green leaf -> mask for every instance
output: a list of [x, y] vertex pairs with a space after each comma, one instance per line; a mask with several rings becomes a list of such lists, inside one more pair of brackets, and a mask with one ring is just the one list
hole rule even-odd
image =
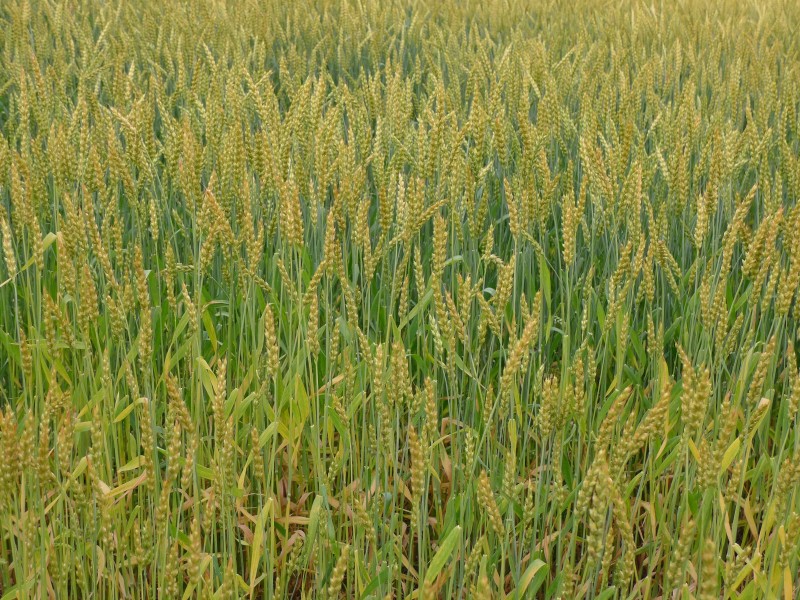
[[609, 598], [613, 598], [617, 590], [616, 586], [611, 586], [606, 589], [597, 596], [595, 600], [606, 600]]
[[137, 469], [141, 466], [141, 462], [143, 458], [142, 456], [137, 456], [121, 467], [117, 471], [118, 473], [122, 473], [130, 471]]
[[429, 585], [433, 583], [446, 564], [453, 554], [460, 543], [462, 528], [458, 524], [447, 536], [433, 557], [430, 563], [424, 579], [424, 584]]
[[36, 577], [33, 577], [25, 582], [17, 584], [11, 588], [4, 594], [0, 600], [11, 600], [19, 598], [27, 598], [28, 596], [27, 592], [33, 587], [36, 582]]
[[433, 289], [429, 288], [424, 295], [408, 313], [404, 319], [400, 322], [399, 329], [401, 330], [405, 328], [430, 302], [433, 296]]
[[382, 586], [386, 585], [388, 581], [390, 572], [390, 568], [386, 565], [367, 585], [361, 595], [361, 600], [367, 600], [373, 592], [377, 591]]
[[273, 435], [278, 431], [279, 423], [278, 421], [274, 421], [259, 435], [258, 443], [259, 449], [262, 449]]
[[308, 396], [300, 374], [297, 374], [295, 378], [295, 393], [293, 405], [296, 407], [299, 413], [299, 421], [292, 424], [297, 427], [298, 434], [310, 413], [310, 404]]
[[544, 296], [545, 304], [549, 309], [551, 306], [551, 280], [548, 266], [544, 256], [540, 253], [538, 256], [538, 260], [539, 272], [541, 280], [541, 286]]
[[[518, 599], [523, 597], [531, 583], [543, 567], [546, 567], [546, 563], [540, 559], [535, 559], [528, 567], [520, 578], [517, 586], [509, 595], [510, 598]], [[535, 593], [538, 588], [544, 580], [544, 572], [541, 577], [537, 578], [537, 582], [531, 590], [531, 593]]]
[[132, 402], [118, 413], [118, 415], [114, 418], [113, 423], [118, 423], [125, 419], [134, 409], [139, 402], [139, 400], [134, 401], [136, 402]]
[[316, 495], [309, 514], [309, 524], [306, 537], [306, 543], [303, 549], [302, 556], [302, 563], [305, 564], [312, 550], [317, 536], [323, 503], [323, 497], [320, 495]]

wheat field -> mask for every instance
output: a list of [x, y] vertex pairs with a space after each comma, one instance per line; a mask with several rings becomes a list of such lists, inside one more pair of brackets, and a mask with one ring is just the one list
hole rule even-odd
[[798, 321], [800, 317], [800, 6], [793, 0], [440, 0], [137, 0], [3, 0], [0, 14], [0, 598], [81, 598], [628, 599], [796, 599], [800, 591], [800, 387]]

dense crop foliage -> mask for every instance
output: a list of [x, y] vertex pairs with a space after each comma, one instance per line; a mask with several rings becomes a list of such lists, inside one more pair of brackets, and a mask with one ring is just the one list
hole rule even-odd
[[794, 598], [800, 587], [800, 456], [798, 342], [800, 263], [800, 70], [800, 8], [791, 0], [649, 2], [392, 0], [244, 1], [4, 0], [0, 7], [0, 596], [4, 598], [304, 598]]

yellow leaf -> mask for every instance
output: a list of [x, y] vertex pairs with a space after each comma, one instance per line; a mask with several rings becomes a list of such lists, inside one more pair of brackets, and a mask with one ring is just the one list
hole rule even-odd
[[701, 462], [701, 458], [698, 450], [696, 446], [693, 441], [694, 440], [689, 439], [688, 444], [689, 449], [696, 460], [699, 464]]
[[118, 496], [134, 489], [146, 481], [147, 477], [146, 473], [142, 473], [140, 476], [121, 485], [109, 491], [107, 495], [110, 497]]
[[249, 590], [250, 596], [253, 597], [257, 583], [256, 575], [261, 558], [264, 535], [268, 516], [272, 513], [273, 499], [270, 498], [260, 512], [257, 521], [251, 546], [251, 556], [249, 574], [249, 582], [250, 580]]
[[741, 447], [741, 439], [737, 437], [734, 441], [728, 448], [724, 454], [721, 461], [720, 466], [720, 473], [724, 472], [732, 463], [739, 451]]
[[793, 578], [790, 569], [787, 565], [783, 570], [784, 584], [784, 600], [791, 600], [794, 598], [793, 587]]

